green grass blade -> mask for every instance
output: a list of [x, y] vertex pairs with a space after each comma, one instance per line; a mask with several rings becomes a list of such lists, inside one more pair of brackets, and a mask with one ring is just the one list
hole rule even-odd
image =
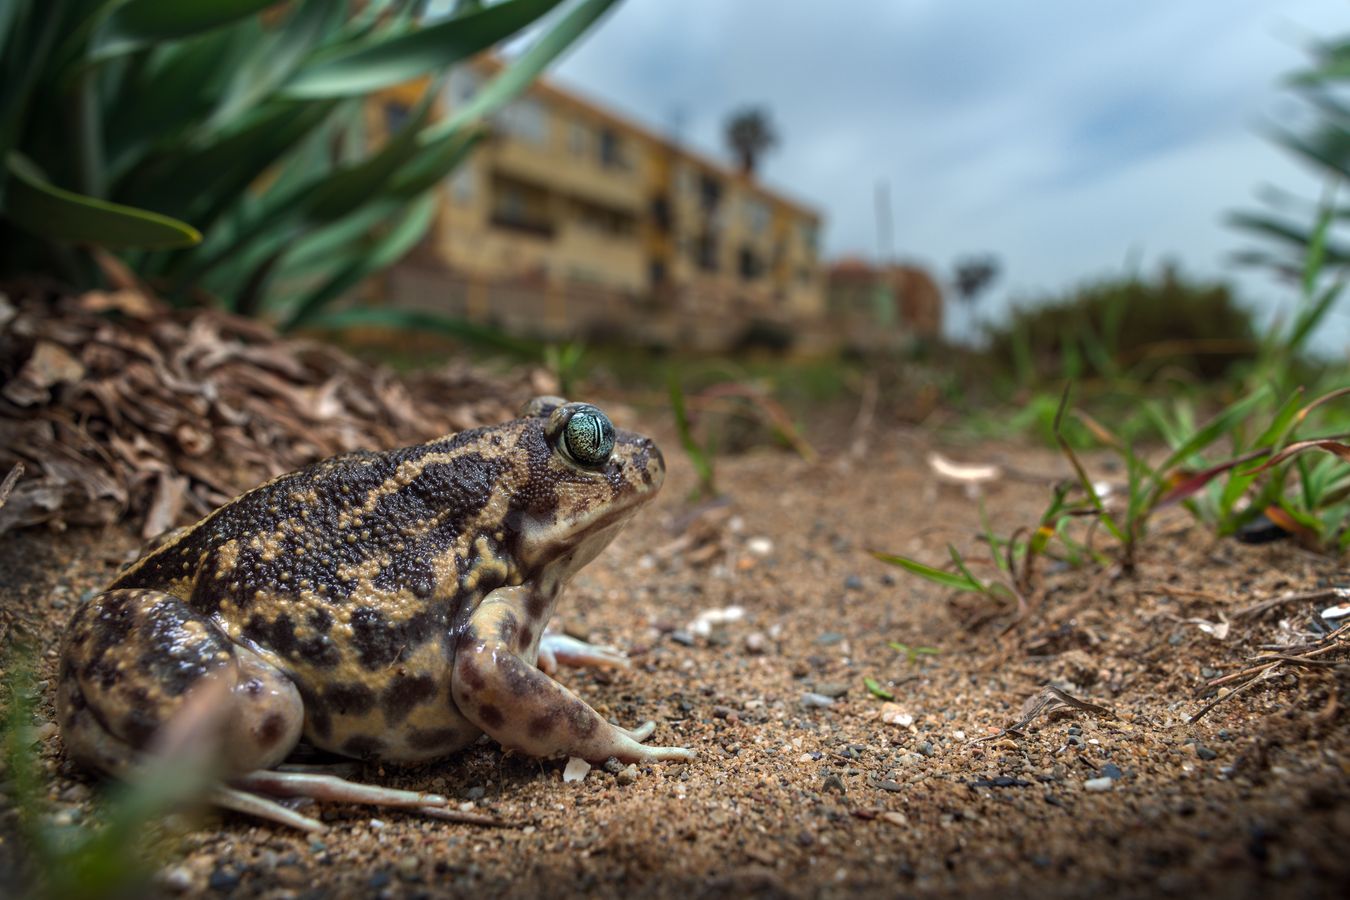
[[883, 562], [900, 567], [931, 582], [950, 588], [963, 591], [985, 593], [986, 589], [985, 585], [968, 574], [956, 574], [932, 567], [909, 558], [877, 551], [871, 551], [871, 555]]
[[9, 175], [4, 210], [5, 216], [27, 231], [58, 241], [94, 244], [110, 248], [167, 248], [193, 246], [201, 241], [200, 233], [185, 223], [154, 212], [92, 198], [56, 187], [47, 181], [38, 167], [17, 152], [11, 152], [6, 159]]
[[866, 676], [863, 680], [866, 688], [872, 695], [882, 700], [893, 701], [894, 697], [893, 693], [882, 687], [880, 683], [874, 679]]
[[1202, 427], [1190, 435], [1180, 446], [1176, 448], [1156, 470], [1160, 476], [1166, 475], [1175, 467], [1231, 431], [1257, 407], [1268, 399], [1271, 389], [1269, 385], [1263, 385], [1253, 393], [1231, 404]]
[[442, 70], [494, 44], [526, 27], [558, 5], [561, 0], [506, 0], [488, 7], [473, 9], [433, 25], [426, 26], [366, 45], [343, 49], [301, 69], [282, 89], [288, 97], [307, 99], [360, 95], [405, 82], [432, 71]]

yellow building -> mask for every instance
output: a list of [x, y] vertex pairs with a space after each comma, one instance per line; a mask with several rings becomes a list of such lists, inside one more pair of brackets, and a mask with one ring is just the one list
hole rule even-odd
[[[391, 301], [459, 315], [542, 337], [634, 337], [658, 344], [718, 348], [742, 339], [749, 328], [779, 327], [795, 332], [795, 324], [825, 315], [825, 277], [818, 255], [819, 214], [733, 169], [721, 165], [569, 91], [542, 80], [494, 116], [490, 136], [443, 185], [437, 222], [423, 246], [392, 271], [384, 290]], [[441, 117], [464, 105], [502, 63], [485, 56], [453, 72], [436, 103]], [[380, 96], [374, 129], [386, 135], [400, 125], [427, 87], [422, 81]]]

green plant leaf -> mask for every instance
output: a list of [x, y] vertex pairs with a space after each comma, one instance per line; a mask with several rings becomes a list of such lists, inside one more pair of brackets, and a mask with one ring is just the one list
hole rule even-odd
[[881, 561], [902, 568], [931, 582], [950, 588], [963, 591], [985, 593], [986, 589], [985, 585], [967, 573], [963, 574], [956, 574], [929, 566], [925, 564], [909, 558], [877, 551], [870, 551], [872, 556]]
[[441, 70], [480, 51], [521, 30], [558, 5], [561, 0], [506, 0], [491, 6], [469, 10], [444, 21], [362, 46], [346, 47], [301, 69], [282, 89], [288, 97], [309, 99], [364, 94], [411, 80], [432, 71]]
[[59, 188], [49, 183], [35, 164], [17, 152], [12, 152], [5, 158], [10, 177], [3, 211], [6, 217], [27, 231], [58, 241], [94, 244], [110, 248], [166, 248], [191, 246], [200, 242], [201, 234], [186, 223], [150, 211], [99, 200]]
[[317, 315], [319, 311], [352, 289], [367, 277], [397, 262], [420, 240], [436, 219], [438, 197], [429, 193], [413, 203], [401, 216], [387, 234], [378, 239], [365, 255], [352, 258], [327, 281], [302, 300], [297, 310], [283, 325], [283, 330], [289, 330], [302, 325]]
[[1255, 408], [1268, 399], [1271, 389], [1269, 385], [1264, 385], [1245, 397], [1231, 404], [1198, 430], [1192, 433], [1180, 446], [1176, 448], [1156, 470], [1160, 475], [1168, 473], [1176, 466], [1229, 432]]
[[115, 6], [99, 28], [90, 59], [101, 60], [135, 51], [152, 44], [186, 37], [224, 26], [278, 4], [279, 0], [130, 0]]
[[355, 327], [372, 327], [411, 331], [422, 331], [439, 334], [477, 346], [492, 348], [521, 357], [533, 356], [536, 347], [526, 342], [516, 339], [494, 329], [464, 320], [422, 311], [391, 308], [355, 307], [349, 309], [325, 312], [309, 322], [307, 328], [340, 330]]
[[879, 682], [874, 679], [866, 676], [863, 680], [866, 688], [872, 695], [880, 699], [890, 701], [894, 701], [894, 694], [883, 687]]

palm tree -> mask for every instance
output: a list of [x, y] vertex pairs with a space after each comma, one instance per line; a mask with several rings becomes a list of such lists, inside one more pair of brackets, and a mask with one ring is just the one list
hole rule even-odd
[[725, 133], [728, 144], [739, 163], [742, 172], [753, 176], [759, 156], [778, 145], [778, 136], [770, 119], [767, 109], [759, 107], [746, 107], [732, 114], [726, 121]]

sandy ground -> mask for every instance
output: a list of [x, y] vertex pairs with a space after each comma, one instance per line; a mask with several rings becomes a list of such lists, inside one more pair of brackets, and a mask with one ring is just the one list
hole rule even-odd
[[[1135, 572], [1047, 570], [1042, 599], [1027, 621], [1011, 631], [976, 621], [987, 607], [906, 575], [868, 556], [871, 547], [942, 562], [947, 541], [975, 549], [980, 511], [958, 488], [934, 486], [924, 461], [928, 446], [914, 432], [881, 435], [861, 457], [837, 452], [814, 466], [783, 452], [763, 451], [719, 462], [718, 475], [731, 504], [689, 527], [691, 472], [670, 436], [662, 438], [672, 470], [662, 498], [577, 579], [560, 609], [567, 630], [630, 649], [634, 667], [625, 673], [566, 672], [560, 677], [603, 713], [624, 724], [655, 718], [658, 742], [697, 748], [697, 762], [640, 766], [635, 780], [596, 767], [580, 782], [564, 783], [562, 763], [509, 757], [485, 743], [442, 763], [403, 770], [366, 766], [361, 780], [444, 792], [507, 826], [477, 827], [343, 805], [321, 812], [331, 829], [317, 838], [232, 815], [207, 815], [157, 876], [162, 893], [225, 896], [766, 896], [1339, 896], [1350, 879], [1350, 765], [1344, 668], [1291, 668], [1188, 725], [1206, 681], [1237, 670], [1262, 646], [1308, 629], [1315, 603], [1295, 603], [1236, 620], [1236, 609], [1288, 592], [1350, 584], [1344, 567], [1284, 542], [1255, 547], [1210, 537], [1180, 513], [1157, 521]], [[81, 598], [101, 586], [138, 542], [129, 529], [24, 532], [0, 541], [0, 606], [13, 633], [34, 635], [43, 655], [40, 678], [51, 679], [60, 630]], [[55, 813], [76, 822], [89, 815], [96, 783], [70, 766], [51, 727], [41, 747]], [[994, 485], [982, 499], [997, 532], [1035, 522], [1048, 489], [1033, 477]], [[1036, 720], [1019, 735], [996, 736], [1047, 683], [1111, 710], [1111, 718], [1078, 712]], [[949, 450], [967, 460], [1011, 462], [1020, 473], [1061, 476], [1063, 463], [1049, 452], [1005, 447]], [[740, 606], [745, 614], [702, 635], [688, 627], [701, 613]], [[1199, 627], [1222, 616], [1233, 622], [1222, 641]], [[5, 813], [5, 861], [14, 864], [13, 814]], [[911, 660], [888, 641], [940, 650]], [[864, 677], [895, 694], [892, 706], [869, 694]]]

